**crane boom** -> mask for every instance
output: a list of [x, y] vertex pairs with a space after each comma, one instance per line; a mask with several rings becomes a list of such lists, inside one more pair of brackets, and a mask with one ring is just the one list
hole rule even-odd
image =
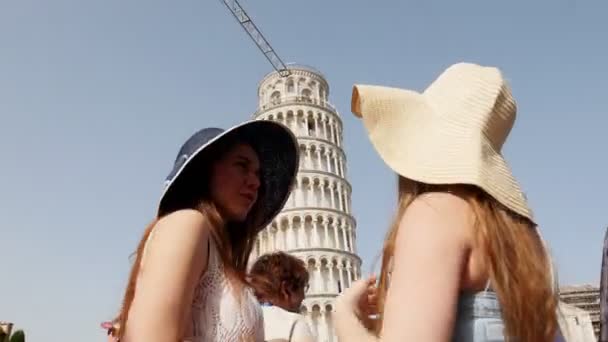
[[291, 72], [286, 66], [250, 18], [237, 0], [221, 0], [224, 4], [231, 12], [236, 19], [241, 25], [265, 56], [279, 74], [283, 77], [289, 76]]

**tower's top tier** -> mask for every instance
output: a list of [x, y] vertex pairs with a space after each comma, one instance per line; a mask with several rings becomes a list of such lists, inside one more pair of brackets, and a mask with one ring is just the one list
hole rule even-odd
[[291, 71], [291, 75], [283, 78], [276, 70], [265, 75], [258, 85], [258, 112], [283, 104], [296, 102], [309, 103], [327, 107], [335, 112], [335, 108], [328, 103], [329, 89], [329, 85], [321, 72], [312, 67], [298, 64], [287, 64], [287, 68]]

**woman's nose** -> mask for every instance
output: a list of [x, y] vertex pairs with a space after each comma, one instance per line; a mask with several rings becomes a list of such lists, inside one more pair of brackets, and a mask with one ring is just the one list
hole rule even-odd
[[260, 178], [258, 174], [256, 173], [250, 173], [248, 179], [248, 186], [256, 191], [257, 191], [260, 186]]

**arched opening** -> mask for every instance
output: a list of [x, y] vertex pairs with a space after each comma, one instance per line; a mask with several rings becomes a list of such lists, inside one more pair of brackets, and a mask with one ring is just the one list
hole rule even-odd
[[270, 103], [274, 105], [277, 105], [281, 103], [281, 95], [280, 91], [274, 91], [271, 95], [270, 99]]
[[310, 89], [306, 88], [304, 89], [303, 89], [301, 93], [302, 99], [305, 102], [312, 102], [312, 92]]

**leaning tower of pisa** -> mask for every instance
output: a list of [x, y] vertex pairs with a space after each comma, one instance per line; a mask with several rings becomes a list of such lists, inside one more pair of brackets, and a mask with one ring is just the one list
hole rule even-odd
[[255, 119], [277, 121], [289, 127], [298, 138], [300, 153], [300, 167], [295, 186], [282, 212], [259, 235], [251, 260], [263, 254], [277, 250], [286, 251], [306, 262], [311, 276], [309, 289], [301, 309], [306, 316], [318, 342], [336, 342], [332, 323], [333, 299], [360, 276], [361, 259], [356, 255], [356, 223], [351, 211], [351, 186], [346, 178], [346, 156], [342, 148], [343, 132], [342, 121], [335, 107], [328, 102], [329, 86], [323, 75], [314, 68], [290, 64], [291, 75], [283, 78], [276, 72], [268, 73], [258, 86], [259, 107], [254, 115]]

